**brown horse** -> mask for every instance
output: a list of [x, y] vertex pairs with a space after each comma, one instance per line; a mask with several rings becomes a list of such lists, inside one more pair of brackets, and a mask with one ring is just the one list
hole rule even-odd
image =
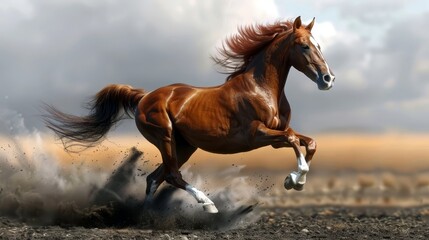
[[[219, 57], [213, 59], [219, 64], [231, 70], [225, 84], [214, 87], [201, 88], [182, 84], [174, 84], [149, 92], [122, 85], [109, 85], [98, 93], [91, 104], [91, 112], [89, 116], [79, 117], [66, 114], [48, 106], [45, 120], [48, 128], [52, 129], [63, 142], [66, 149], [78, 143], [90, 147], [100, 142], [112, 126], [125, 116], [121, 112], [122, 108], [128, 116], [133, 115], [138, 129], [144, 137], [158, 148], [162, 155], [162, 164], [147, 177], [146, 199], [151, 199], [161, 183], [165, 181], [190, 193], [209, 212], [214, 213], [218, 211], [213, 202], [203, 193], [183, 180], [179, 169], [198, 148], [215, 153], [229, 154], [248, 151], [269, 145], [275, 148], [292, 147], [297, 157], [298, 169], [286, 177], [284, 185], [286, 189], [302, 190], [311, 160], [316, 150], [316, 142], [311, 138], [295, 132], [289, 125], [291, 109], [284, 92], [284, 87], [289, 70], [293, 66], [317, 84], [319, 89], [328, 90], [333, 86], [334, 76], [324, 59], [319, 46], [312, 36], [311, 31], [314, 21], [304, 27], [299, 16], [293, 21], [278, 22], [267, 25], [256, 25], [240, 28], [238, 33], [226, 40]], [[300, 151], [300, 146], [306, 147], [306, 156]]]

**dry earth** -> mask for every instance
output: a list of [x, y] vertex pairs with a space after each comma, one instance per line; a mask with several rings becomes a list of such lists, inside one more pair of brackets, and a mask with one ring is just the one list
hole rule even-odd
[[0, 218], [0, 239], [7, 239], [429, 239], [429, 207], [397, 208], [326, 206], [304, 206], [302, 207], [257, 209], [259, 217], [257, 221], [246, 226], [231, 230], [205, 230], [205, 225], [195, 229], [183, 228], [155, 229], [146, 227], [138, 224], [134, 226], [122, 228], [111, 227], [105, 228], [100, 228], [76, 226], [60, 226], [56, 225], [42, 226], [27, 224], [16, 219]]

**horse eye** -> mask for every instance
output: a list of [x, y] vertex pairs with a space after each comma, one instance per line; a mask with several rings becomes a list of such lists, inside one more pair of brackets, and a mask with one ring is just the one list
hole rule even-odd
[[302, 45], [302, 48], [305, 50], [309, 50], [310, 49], [309, 45]]

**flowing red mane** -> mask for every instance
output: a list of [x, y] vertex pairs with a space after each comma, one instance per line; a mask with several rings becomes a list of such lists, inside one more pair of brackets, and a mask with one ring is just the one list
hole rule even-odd
[[272, 42], [272, 41], [277, 35], [279, 33], [287, 31], [293, 28], [293, 23], [290, 21], [278, 21], [272, 24], [262, 24], [250, 25], [238, 28], [238, 33], [235, 34], [225, 39], [218, 51], [219, 55], [211, 58], [218, 64], [226, 70], [224, 73], [229, 74], [226, 80], [229, 80], [235, 76], [245, 71], [253, 56], [258, 53], [262, 49]]

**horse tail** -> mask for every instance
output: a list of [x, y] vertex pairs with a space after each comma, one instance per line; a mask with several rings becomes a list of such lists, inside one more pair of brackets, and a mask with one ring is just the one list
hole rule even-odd
[[125, 118], [131, 118], [139, 101], [145, 94], [144, 90], [140, 89], [135, 89], [126, 85], [117, 85], [113, 84], [107, 86], [96, 94], [92, 101], [88, 102], [89, 115], [80, 117], [64, 113], [51, 106], [47, 105], [45, 107], [46, 114], [43, 116], [46, 125], [49, 129], [53, 130], [62, 142], [66, 150], [70, 150], [70, 147], [77, 146], [88, 148], [99, 144], [110, 129], [121, 120]]

